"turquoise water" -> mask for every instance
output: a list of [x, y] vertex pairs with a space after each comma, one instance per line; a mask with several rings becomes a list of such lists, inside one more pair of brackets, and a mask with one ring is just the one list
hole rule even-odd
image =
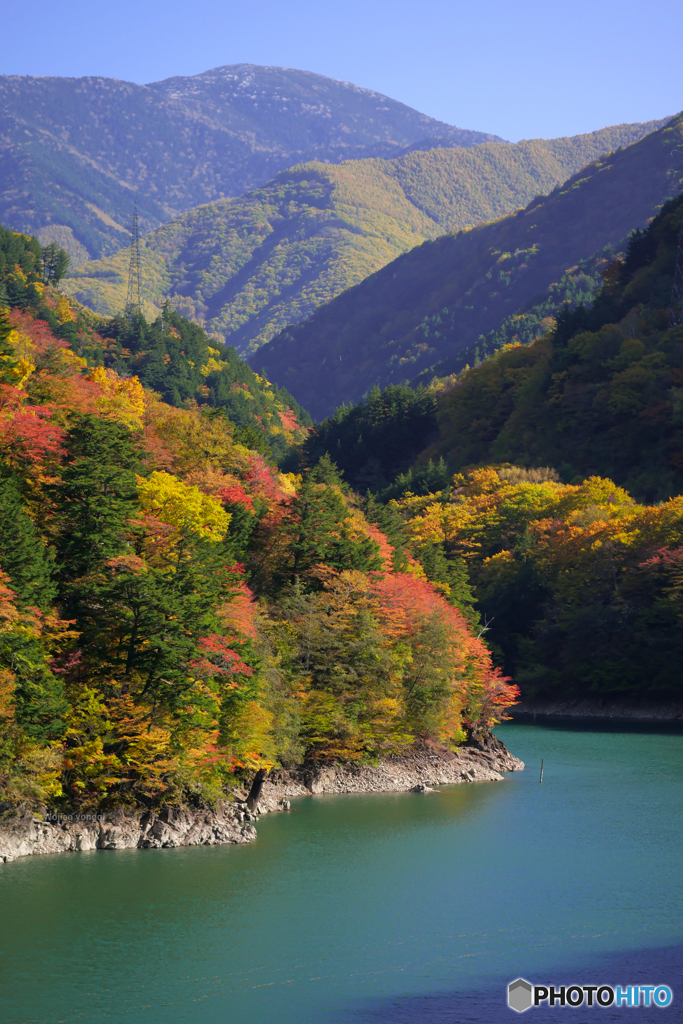
[[[622, 972], [657, 969], [675, 986], [683, 940], [683, 736], [571, 730], [512, 724], [496, 730], [512, 751], [528, 763], [527, 771], [507, 776], [505, 782], [443, 788], [435, 795], [318, 796], [294, 801], [292, 813], [268, 816], [258, 824], [259, 840], [251, 846], [77, 854], [20, 860], [0, 868], [0, 1020], [5, 1024], [80, 1022], [148, 1024], [317, 1024], [518, 1019], [505, 1006], [504, 985], [519, 974], [539, 983], [588, 971], [606, 983], [629, 983]], [[655, 1012], [657, 1020], [678, 1020], [679, 1004]], [[543, 786], [537, 781], [541, 757], [546, 761]]]

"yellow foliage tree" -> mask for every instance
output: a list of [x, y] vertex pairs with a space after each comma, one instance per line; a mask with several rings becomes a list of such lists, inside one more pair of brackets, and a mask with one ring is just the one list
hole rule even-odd
[[138, 494], [145, 511], [154, 516], [162, 522], [177, 529], [188, 529], [213, 542], [220, 542], [226, 534], [231, 516], [224, 509], [218, 499], [202, 493], [196, 486], [186, 484], [170, 473], [154, 471], [148, 479], [137, 477]]
[[220, 372], [223, 365], [212, 356], [210, 356], [206, 363], [200, 367], [200, 373], [205, 377], [214, 372]]
[[[168, 413], [160, 407], [156, 410], [150, 410], [154, 418], [153, 430], [156, 435], [173, 453], [173, 469], [183, 475], [212, 466], [228, 472], [234, 468], [236, 453], [232, 440], [233, 427], [224, 417], [211, 417], [204, 415], [197, 409], [174, 409]], [[242, 460], [246, 467], [248, 452]]]
[[35, 364], [33, 360], [33, 355], [35, 347], [31, 338], [23, 332], [13, 329], [8, 336], [7, 340], [14, 350], [14, 357], [16, 364], [10, 372], [14, 378], [13, 384], [21, 389], [35, 369]]
[[103, 393], [101, 398], [97, 402], [97, 406], [104, 415], [120, 422], [134, 429], [139, 429], [143, 426], [145, 407], [145, 394], [144, 389], [137, 376], [126, 379], [121, 378], [114, 370], [97, 367], [88, 375], [88, 379], [99, 385]]
[[66, 296], [61, 295], [56, 304], [55, 308], [55, 312], [61, 324], [64, 324], [68, 322], [73, 322], [76, 320], [76, 316], [72, 309]]

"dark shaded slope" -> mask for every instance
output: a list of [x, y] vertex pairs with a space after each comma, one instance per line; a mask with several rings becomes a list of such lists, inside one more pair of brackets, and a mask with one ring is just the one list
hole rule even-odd
[[[145, 237], [143, 287], [146, 308], [153, 317], [169, 295], [177, 308], [203, 323], [214, 336], [233, 343], [242, 354], [254, 351], [290, 324], [301, 322], [319, 307], [412, 248], [447, 231], [470, 227], [513, 211], [540, 193], [547, 193], [596, 156], [643, 137], [660, 125], [653, 123], [616, 126], [582, 136], [510, 144], [493, 143], [407, 154], [394, 160], [376, 159], [351, 160], [336, 164], [310, 163], [289, 168], [261, 189], [252, 190], [238, 199], [224, 199], [189, 211]], [[111, 257], [76, 268], [66, 286], [79, 300], [101, 314], [114, 315], [126, 302], [129, 250], [123, 249]]]
[[603, 287], [590, 311], [581, 306], [560, 316], [554, 330], [530, 345], [508, 348], [462, 375], [442, 402], [439, 414], [441, 438], [420, 459], [425, 462], [433, 456], [445, 456], [452, 471], [475, 464], [509, 462], [528, 467], [555, 466], [569, 482], [594, 475], [610, 478], [641, 500], [658, 501], [680, 493], [683, 483], [683, 335], [679, 308], [674, 308], [678, 324], [669, 326], [673, 270], [681, 229], [683, 195], [668, 202], [646, 231], [632, 235], [625, 258], [610, 265]]
[[322, 418], [343, 402], [356, 402], [375, 382], [384, 385], [411, 379], [432, 365], [448, 373], [460, 352], [558, 279], [571, 267], [607, 245], [618, 243], [636, 224], [644, 225], [672, 190], [676, 151], [683, 141], [683, 116], [631, 146], [585, 168], [546, 198], [535, 200], [524, 210], [493, 223], [428, 242], [406, 254], [316, 312], [308, 321], [283, 331], [251, 359], [272, 378], [288, 388], [315, 418]]

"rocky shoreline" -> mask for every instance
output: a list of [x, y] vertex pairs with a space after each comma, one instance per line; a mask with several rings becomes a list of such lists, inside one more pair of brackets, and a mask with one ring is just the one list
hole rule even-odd
[[603, 719], [662, 722], [683, 722], [683, 704], [671, 702], [641, 704], [615, 700], [576, 699], [570, 701], [539, 699], [541, 700], [523, 700], [510, 710], [512, 720], [524, 721], [546, 718]]
[[524, 769], [523, 763], [509, 753], [503, 744], [492, 735], [478, 745], [459, 748], [457, 752], [424, 748], [373, 766], [335, 765], [320, 768], [305, 765], [293, 771], [275, 770], [264, 782], [256, 804], [249, 810], [247, 790], [237, 790], [215, 808], [164, 808], [157, 814], [148, 810], [135, 814], [121, 810], [99, 814], [65, 815], [39, 815], [29, 811], [0, 822], [0, 863], [7, 863], [24, 856], [95, 850], [153, 849], [200, 845], [244, 844], [256, 839], [255, 822], [259, 815], [289, 809], [290, 798], [333, 793], [429, 792], [436, 786], [475, 782], [504, 781], [501, 773]]

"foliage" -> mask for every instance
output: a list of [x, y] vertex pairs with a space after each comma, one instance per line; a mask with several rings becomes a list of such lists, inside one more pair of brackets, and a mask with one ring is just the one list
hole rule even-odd
[[680, 555], [683, 537], [683, 499], [676, 497], [656, 506], [639, 505], [609, 479], [592, 477], [579, 484], [562, 484], [553, 471], [529, 470], [508, 465], [481, 468], [455, 477], [449, 497], [437, 493], [420, 499], [407, 495], [394, 505], [416, 546], [434, 542], [464, 559], [489, 640], [507, 672], [512, 672], [526, 697], [541, 696], [569, 701], [581, 698], [680, 699], [679, 663], [683, 648]]
[[[376, 523], [386, 513], [370, 498], [362, 507], [327, 454], [300, 476], [279, 473], [260, 453], [246, 446], [222, 411], [193, 401], [175, 408], [143, 384], [144, 375], [122, 376], [127, 355], [117, 349], [119, 369], [93, 364], [30, 312], [11, 310], [6, 336], [9, 371], [22, 357], [31, 366], [12, 384], [0, 384], [3, 465], [0, 480], [0, 778], [3, 807], [37, 803], [71, 809], [218, 800], [256, 769], [306, 760], [370, 760], [418, 743], [456, 744], [471, 730], [498, 721], [517, 691], [493, 669], [489, 653], [457, 609], [447, 581], [431, 585], [417, 560], [395, 547]], [[170, 314], [162, 330], [193, 356], [206, 341], [202, 331]], [[58, 322], [75, 325], [79, 345], [81, 314], [52, 292]], [[274, 402], [265, 382], [247, 369], [255, 394]], [[98, 332], [83, 332], [93, 349], [105, 341]], [[142, 333], [151, 329], [141, 318], [127, 328]], [[208, 353], [219, 364], [220, 350]]]
[[20, 478], [15, 473], [0, 478], [0, 560], [14, 594], [14, 600], [18, 607], [39, 609], [44, 612], [50, 609], [56, 595], [56, 588], [52, 578], [53, 567], [52, 556], [27, 512], [25, 507]]
[[363, 402], [351, 407], [341, 407], [330, 417], [317, 426], [304, 442], [301, 457], [304, 464], [313, 465], [326, 453], [342, 471], [347, 482], [356, 490], [377, 492], [389, 486], [398, 474], [408, 469], [417, 456], [430, 442], [436, 430], [436, 395], [425, 388], [414, 390], [404, 386], [390, 386], [382, 391], [374, 387]]
[[151, 324], [142, 316], [119, 315], [108, 321], [100, 357], [105, 366], [127, 379], [133, 372], [141, 384], [158, 392], [166, 402], [178, 407], [194, 403], [222, 411], [238, 431], [247, 431], [246, 440], [253, 436], [264, 451], [278, 459], [286, 458], [292, 442], [301, 440], [310, 419], [285, 389], [278, 389], [248, 367], [231, 347], [215, 348], [216, 343], [208, 337], [202, 328], [181, 316], [167, 304], [160, 315]]
[[[219, 410], [231, 422], [235, 438], [276, 460], [286, 461], [292, 444], [301, 440], [312, 420], [285, 389], [278, 388], [250, 369], [231, 347], [215, 348], [216, 343], [204, 331], [167, 305], [151, 324], [142, 316], [121, 315], [108, 320], [89, 311], [50, 285], [44, 286], [36, 277], [34, 291], [12, 298], [8, 314], [0, 307], [0, 384], [26, 386], [24, 401], [35, 395], [42, 406], [50, 396], [65, 406], [100, 414], [136, 429], [149, 417], [144, 388], [156, 390], [168, 402], [176, 406], [197, 404]], [[14, 247], [16, 237], [26, 249], [27, 266], [41, 251], [36, 238], [5, 232]], [[24, 425], [38, 429], [38, 423], [25, 418]], [[40, 419], [41, 413], [34, 409], [29, 414]], [[79, 371], [90, 368], [85, 377]]]
[[202, 493], [198, 487], [186, 484], [173, 475], [166, 472], [155, 471], [147, 478], [137, 477], [139, 501], [146, 513], [155, 517], [161, 522], [176, 529], [179, 533], [189, 531], [214, 542], [223, 541], [229, 525], [230, 516], [224, 509], [219, 499]]
[[36, 237], [7, 229], [0, 225], [0, 301], [14, 307], [23, 308], [41, 299], [45, 284], [58, 284], [65, 274], [69, 265], [69, 257], [67, 252], [53, 242], [42, 247]]

